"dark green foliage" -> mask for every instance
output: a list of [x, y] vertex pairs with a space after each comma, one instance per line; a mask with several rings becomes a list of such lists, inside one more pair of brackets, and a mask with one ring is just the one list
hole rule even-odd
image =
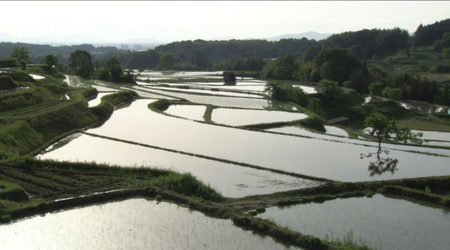
[[42, 62], [45, 64], [47, 64], [48, 67], [57, 66], [58, 64], [58, 58], [52, 54], [50, 54], [45, 56]]
[[16, 202], [20, 202], [29, 201], [30, 199], [28, 195], [25, 191], [24, 189], [17, 185], [5, 182], [0, 180], [0, 186], [3, 190], [0, 190], [0, 200], [4, 200]]
[[384, 87], [383, 83], [379, 82], [374, 82], [370, 84], [369, 85], [369, 90], [371, 95], [382, 96]]
[[157, 195], [155, 198], [156, 201], [161, 202], [163, 199], [162, 195]]
[[387, 54], [398, 51], [400, 49], [406, 48], [409, 38], [408, 31], [397, 28], [392, 29], [373, 29], [371, 30], [365, 29], [357, 31], [344, 32], [340, 34], [335, 34], [323, 41], [323, 46], [327, 48], [332, 48], [336, 47], [349, 49], [358, 55], [359, 58], [368, 59], [375, 55], [379, 55]]
[[195, 65], [200, 69], [206, 69], [208, 65], [208, 60], [202, 51], [198, 50], [195, 50], [192, 54], [190, 58], [190, 62]]
[[84, 78], [90, 78], [94, 72], [94, 66], [92, 62], [90, 53], [84, 50], [76, 50], [75, 52], [71, 53], [69, 60], [69, 66], [71, 70], [71, 72]]
[[442, 39], [438, 40], [435, 43], [434, 41], [433, 47], [435, 51], [440, 52], [445, 48], [450, 48], [450, 32], [446, 32], [442, 37]]
[[1, 215], [0, 218], [0, 223], [9, 223], [11, 220], [11, 216], [9, 215]]
[[5, 90], [14, 88], [18, 87], [17, 85], [9, 75], [0, 75], [0, 90]]
[[20, 65], [19, 61], [15, 58], [8, 58], [6, 59], [0, 59], [0, 68], [6, 68], [15, 67], [19, 67]]
[[266, 86], [266, 91], [268, 91], [271, 98], [275, 100], [282, 101], [288, 101], [293, 102], [300, 105], [304, 107], [308, 105], [309, 101], [309, 96], [300, 88], [293, 87], [291, 84], [280, 82], [276, 82], [270, 81]]
[[313, 112], [317, 115], [321, 117], [324, 117], [324, 113], [322, 109], [320, 104], [321, 102], [319, 98], [314, 98], [310, 99], [309, 103], [307, 107], [307, 108]]
[[157, 111], [162, 112], [168, 109], [170, 105], [171, 105], [169, 100], [165, 99], [160, 99], [156, 101], [150, 104], [149, 103], [149, 108]]
[[446, 19], [438, 22], [437, 21], [433, 24], [428, 25], [424, 26], [421, 23], [420, 25], [415, 32], [413, 37], [412, 38], [412, 43], [417, 46], [432, 45], [438, 40], [442, 38], [445, 33], [450, 32], [450, 19]]
[[167, 52], [162, 54], [159, 60], [158, 67], [157, 65], [157, 70], [169, 70], [174, 68], [176, 64], [180, 62], [180, 59], [176, 57], [173, 53], [172, 53]]
[[206, 186], [200, 181], [199, 181], [193, 176], [190, 173], [186, 174], [178, 174], [173, 173], [164, 176], [160, 176], [153, 181], [153, 184], [161, 185], [168, 189], [172, 190], [178, 193], [183, 194], [187, 196], [192, 196], [201, 197], [208, 200], [215, 201], [219, 201], [223, 200], [223, 197], [213, 189], [208, 186]]
[[318, 42], [314, 40], [309, 40], [305, 38], [300, 39], [283, 39], [276, 42], [272, 42], [264, 40], [241, 40], [219, 41], [206, 41], [202, 40], [174, 42], [156, 47], [155, 50], [160, 53], [171, 52], [177, 57], [184, 61], [190, 61], [194, 51], [201, 51], [210, 62], [217, 61], [223, 61], [233, 57], [248, 58], [254, 57], [265, 58], [275, 58], [287, 55], [299, 55], [304, 52], [310, 47], [315, 46], [319, 46]]
[[350, 79], [350, 77], [353, 73], [363, 69], [363, 65], [358, 58], [356, 54], [348, 50], [342, 49], [335, 48], [331, 49], [324, 49], [318, 54], [314, 60], [313, 69], [313, 74], [317, 74], [322, 79], [326, 79], [338, 82], [340, 84]]
[[319, 82], [319, 87], [320, 93], [324, 95], [326, 98], [327, 99], [337, 99], [342, 96], [343, 92], [340, 87], [339, 87], [337, 82], [329, 80], [324, 79]]
[[26, 63], [30, 63], [31, 61], [30, 55], [29, 57], [30, 51], [25, 47], [15, 47], [13, 51], [11, 53], [11, 58], [13, 58], [20, 62], [20, 63], [24, 62]]
[[258, 213], [255, 211], [249, 211], [248, 214], [252, 216], [257, 216]]
[[123, 73], [123, 71], [119, 63], [115, 57], [112, 57], [114, 58], [109, 59], [106, 64], [106, 69], [108, 69], [110, 73], [112, 82], [117, 82], [121, 81], [121, 77]]
[[255, 209], [256, 212], [260, 214], [265, 212], [267, 210], [263, 207], [259, 207]]
[[313, 115], [305, 119], [300, 120], [299, 123], [301, 126], [318, 131], [324, 133], [326, 130], [324, 126], [323, 125], [324, 119], [316, 115]]
[[236, 81], [236, 77], [234, 73], [235, 72], [230, 72], [224, 71], [223, 74], [223, 76], [225, 83], [235, 83]]

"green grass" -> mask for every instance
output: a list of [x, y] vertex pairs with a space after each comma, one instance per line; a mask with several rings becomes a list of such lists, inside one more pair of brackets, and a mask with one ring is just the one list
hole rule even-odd
[[159, 100], [152, 103], [148, 105], [149, 108], [154, 111], [159, 112], [163, 112], [168, 109], [171, 104], [171, 102], [169, 100], [165, 99], [159, 99]]

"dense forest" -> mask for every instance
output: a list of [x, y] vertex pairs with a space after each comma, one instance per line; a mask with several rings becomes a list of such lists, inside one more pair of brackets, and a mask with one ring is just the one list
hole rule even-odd
[[124, 75], [122, 68], [129, 69], [186, 70], [209, 70], [254, 71], [261, 77], [278, 80], [293, 80], [307, 82], [318, 82], [324, 80], [334, 81], [340, 86], [354, 89], [360, 93], [375, 93], [382, 96], [425, 101], [450, 105], [448, 85], [449, 79], [441, 77], [438, 82], [427, 77], [431, 74], [450, 74], [450, 19], [427, 25], [420, 24], [411, 37], [406, 30], [397, 27], [390, 29], [366, 29], [335, 34], [322, 41], [303, 39], [282, 39], [278, 41], [254, 40], [207, 41], [201, 40], [175, 42], [157, 47], [153, 50], [139, 51], [125, 51], [112, 47], [98, 47], [88, 44], [54, 47], [47, 45], [38, 45], [19, 43], [0, 43], [0, 58], [14, 57], [23, 66], [24, 61], [58, 66], [59, 70], [76, 71], [80, 70], [80, 66], [74, 66], [72, 57], [75, 52], [88, 58], [87, 69], [84, 76], [121, 81], [132, 82], [130, 76]]

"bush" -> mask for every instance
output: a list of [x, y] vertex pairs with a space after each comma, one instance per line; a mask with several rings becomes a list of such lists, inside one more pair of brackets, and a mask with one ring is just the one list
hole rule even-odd
[[258, 207], [257, 209], [256, 207], [256, 212], [259, 213], [263, 213], [267, 210], [263, 207]]

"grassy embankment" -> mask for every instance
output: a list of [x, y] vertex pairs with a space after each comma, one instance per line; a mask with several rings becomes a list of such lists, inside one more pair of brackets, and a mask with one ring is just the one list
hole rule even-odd
[[[93, 88], [84, 88], [74, 89], [52, 76], [60, 76], [55, 72], [49, 72], [44, 69], [29, 68], [25, 71], [17, 71], [7, 75], [1, 75], [0, 84], [8, 89], [20, 87], [28, 87], [10, 93], [4, 92], [0, 96], [0, 217], [3, 222], [27, 214], [41, 211], [42, 205], [56, 199], [114, 189], [150, 186], [161, 186], [184, 195], [201, 197], [208, 200], [217, 201], [223, 199], [218, 193], [188, 174], [180, 174], [158, 169], [132, 169], [100, 165], [93, 163], [76, 163], [45, 161], [36, 160], [31, 157], [57, 140], [71, 133], [79, 131], [83, 128], [103, 121], [111, 115], [115, 105], [133, 99], [137, 95], [131, 91], [125, 91], [104, 96], [101, 103], [97, 107], [87, 108], [87, 99], [97, 95], [97, 90]], [[32, 72], [46, 77], [40, 80], [35, 80], [27, 74]]]

